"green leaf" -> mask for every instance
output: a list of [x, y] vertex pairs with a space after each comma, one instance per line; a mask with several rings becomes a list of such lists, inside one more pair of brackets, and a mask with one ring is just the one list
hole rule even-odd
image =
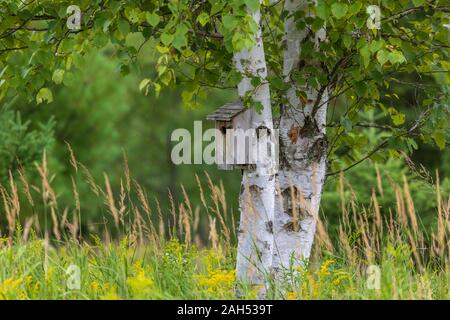
[[156, 96], [158, 98], [160, 94], [161, 90], [161, 85], [159, 83], [155, 83], [154, 86], [155, 97]]
[[251, 12], [255, 12], [259, 9], [260, 5], [260, 1], [258, 0], [244, 0], [244, 1], [246, 5], [250, 10]]
[[181, 51], [187, 44], [187, 38], [185, 34], [177, 33], [176, 32], [174, 39], [172, 43], [173, 47]]
[[406, 143], [410, 152], [412, 153], [413, 151], [418, 149], [418, 147], [417, 143], [414, 139], [410, 138], [406, 138]]
[[194, 91], [190, 91], [186, 90], [182, 92], [181, 95], [183, 103], [185, 104], [189, 103], [192, 99], [194, 95]]
[[314, 21], [311, 25], [311, 30], [314, 32], [316, 32], [321, 29], [324, 23], [325, 22], [321, 19], [319, 18], [315, 18], [317, 19], [314, 19]]
[[189, 29], [186, 24], [182, 23], [183, 24], [179, 24], [176, 29], [176, 34], [182, 34], [184, 35], [188, 33]]
[[56, 69], [53, 74], [52, 79], [56, 84], [61, 84], [63, 81], [65, 70], [61, 69]]
[[346, 48], [350, 48], [352, 43], [352, 37], [350, 35], [346, 34], [345, 33], [342, 37], [342, 39], [343, 43]]
[[158, 25], [160, 21], [160, 16], [153, 12], [153, 13], [146, 12], [146, 21], [153, 27], [154, 27]]
[[360, 50], [360, 54], [363, 60], [364, 66], [367, 69], [369, 65], [370, 61], [370, 54], [369, 45], [366, 43]]
[[352, 16], [356, 14], [360, 11], [362, 7], [362, 3], [359, 1], [352, 3], [349, 8], [348, 13], [351, 17]]
[[348, 118], [341, 117], [341, 124], [343, 127], [346, 133], [348, 133], [352, 130], [353, 126], [353, 125], [352, 121]]
[[173, 45], [176, 49], [180, 50], [187, 45], [188, 41], [187, 35], [186, 35], [189, 29], [188, 28], [185, 24], [179, 24], [177, 27], [175, 34], [174, 39], [172, 43]]
[[388, 60], [389, 62], [388, 54], [389, 53], [384, 50], [379, 50], [377, 54], [377, 59], [381, 66], [383, 66]]
[[167, 33], [163, 33], [161, 36], [161, 41], [165, 46], [169, 46], [173, 41], [174, 39], [174, 35], [172, 34]]
[[254, 88], [258, 87], [261, 83], [261, 78], [256, 76], [251, 78], [251, 83]]
[[388, 55], [389, 61], [393, 64], [400, 64], [406, 62], [406, 58], [404, 56], [402, 52], [398, 51], [391, 51], [393, 52], [389, 52]]
[[281, 77], [271, 76], [267, 79], [269, 79], [270, 85], [279, 90], [283, 90], [286, 89], [286, 84]]
[[218, 13], [224, 8], [225, 4], [226, 3], [218, 1], [214, 3], [211, 8], [210, 15], [212, 16]]
[[420, 6], [424, 4], [425, 2], [425, 0], [412, 0], [413, 4], [416, 6]]
[[50, 89], [45, 87], [40, 89], [36, 96], [36, 100], [37, 104], [40, 104], [44, 102], [49, 103], [53, 102], [53, 95]]
[[205, 26], [209, 21], [209, 16], [206, 12], [202, 12], [197, 18], [197, 22], [199, 22], [201, 26]]
[[405, 123], [406, 118], [405, 115], [394, 108], [389, 108], [389, 110], [390, 116], [395, 126], [399, 126]]
[[253, 107], [258, 114], [262, 114], [260, 113], [262, 112], [264, 108], [263, 104], [259, 101], [252, 101], [253, 103]]
[[147, 78], [146, 78], [142, 80], [139, 85], [139, 90], [142, 91], [148, 87], [151, 82], [151, 80]]
[[375, 53], [382, 49], [385, 45], [385, 41], [383, 40], [375, 40], [370, 43], [370, 49], [371, 53]]
[[102, 48], [103, 47], [108, 43], [109, 39], [107, 35], [102, 31], [96, 34], [93, 40], [94, 45], [98, 48]]
[[368, 91], [368, 86], [367, 88], [366, 82], [362, 81], [359, 81], [354, 84], [355, 90], [358, 96], [362, 97], [365, 96]]
[[140, 17], [141, 11], [139, 8], [133, 8], [127, 7], [125, 10], [125, 15], [129, 20], [130, 22], [135, 23], [139, 22], [140, 21]]
[[338, 19], [344, 18], [348, 10], [348, 6], [347, 4], [339, 3], [334, 3], [331, 8], [331, 9], [333, 16], [337, 18]]
[[395, 159], [399, 159], [401, 155], [398, 151], [394, 149], [388, 148], [388, 152], [390, 157]]
[[222, 19], [223, 25], [226, 29], [231, 30], [235, 29], [239, 22], [239, 20], [235, 17], [231, 15], [225, 15]]
[[237, 32], [233, 34], [232, 41], [233, 47], [237, 52], [240, 51], [246, 47], [246, 43], [245, 38], [241, 33]]
[[72, 72], [67, 72], [64, 74], [63, 83], [64, 85], [68, 87], [74, 87], [77, 83], [77, 82], [76, 78]]
[[320, 1], [316, 8], [316, 15], [323, 20], [325, 20], [330, 16], [331, 12], [329, 5], [322, 1]]
[[122, 35], [126, 36], [130, 31], [130, 27], [128, 22], [124, 19], [119, 19], [117, 23], [118, 29]]
[[445, 134], [441, 131], [435, 131], [433, 137], [434, 140], [436, 144], [441, 150], [445, 149], [446, 143], [446, 138]]

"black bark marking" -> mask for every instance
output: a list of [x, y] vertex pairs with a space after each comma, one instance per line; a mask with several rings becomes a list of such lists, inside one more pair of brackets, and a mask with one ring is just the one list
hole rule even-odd
[[282, 227], [287, 231], [290, 232], [299, 232], [301, 230], [301, 226], [299, 221], [291, 221], [287, 223]]
[[252, 195], [259, 195], [261, 192], [262, 188], [256, 185], [251, 185], [250, 187], [249, 185], [249, 190]]
[[327, 153], [328, 143], [325, 137], [319, 137], [319, 138], [315, 140], [310, 149], [309, 155], [309, 159], [313, 160], [311, 161], [319, 162], [322, 158], [326, 156]]
[[314, 120], [310, 117], [312, 116], [306, 116], [304, 122], [303, 126], [300, 130], [299, 134], [301, 137], [310, 138], [316, 136], [319, 132]]
[[[310, 215], [308, 211], [301, 206], [301, 201], [306, 201], [300, 197], [303, 197], [298, 188], [294, 186], [282, 190], [282, 199], [284, 212], [290, 217], [290, 221], [283, 226], [284, 229], [290, 232], [299, 232], [301, 229], [301, 222], [305, 219]], [[295, 203], [295, 208], [293, 207]]]
[[273, 234], [273, 222], [271, 221], [267, 221], [266, 224], [266, 230], [271, 234]]

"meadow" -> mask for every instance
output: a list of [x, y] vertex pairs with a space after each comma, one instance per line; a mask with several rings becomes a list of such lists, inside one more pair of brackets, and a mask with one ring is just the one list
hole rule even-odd
[[[0, 0], [0, 299], [258, 299], [316, 300], [321, 299], [450, 299], [450, 169], [449, 10], [448, 1], [428, 0], [389, 1], [349, 0], [242, 0], [102, 1]], [[236, 159], [231, 163], [229, 139], [226, 143], [227, 172], [197, 157], [213, 153], [209, 128], [220, 128], [221, 134], [236, 128], [269, 129], [278, 151], [269, 154], [280, 166], [278, 174], [259, 175], [266, 163], [248, 166], [251, 159]], [[240, 264], [236, 273], [236, 261], [245, 256], [263, 260], [265, 280], [252, 279], [253, 283], [265, 282], [265, 289], [242, 282], [237, 275], [253, 276]], [[308, 254], [314, 231], [315, 242], [309, 260], [293, 262], [278, 273], [278, 265], [285, 267], [293, 248]], [[252, 229], [257, 229], [259, 252], [237, 251], [238, 240], [245, 249]], [[255, 213], [255, 228], [238, 227], [241, 211]], [[250, 195], [245, 210], [239, 208], [239, 194]], [[248, 136], [249, 155], [254, 155], [254, 140]], [[291, 245], [300, 239], [304, 247]], [[187, 165], [192, 154], [194, 163]]]
[[[0, 299], [254, 299], [259, 289], [237, 281], [235, 276], [236, 236], [236, 222], [227, 203], [224, 187], [220, 182], [216, 185], [205, 173], [206, 185], [197, 177], [200, 203], [191, 203], [190, 198], [181, 185], [183, 200], [178, 202], [169, 194], [170, 209], [160, 208], [158, 199], [153, 198], [132, 178], [125, 160], [123, 178], [118, 188], [112, 187], [106, 174], [103, 181], [95, 181], [87, 168], [71, 154], [71, 164], [74, 171], [82, 175], [105, 212], [102, 222], [83, 222], [83, 213], [90, 209], [84, 207], [77, 191], [77, 180], [73, 179], [73, 207], [59, 208], [57, 191], [52, 188], [53, 175], [48, 171], [46, 156], [36, 168], [41, 183], [35, 186], [29, 182], [25, 173], [19, 170], [17, 176], [10, 175], [9, 183], [0, 188], [0, 198], [5, 216], [0, 241]], [[303, 268], [286, 269], [280, 281], [273, 281], [268, 274], [267, 285], [268, 299], [450, 299], [450, 198], [442, 194], [438, 175], [434, 176], [435, 214], [430, 224], [424, 225], [416, 209], [407, 178], [401, 184], [395, 185], [395, 210], [386, 210], [379, 205], [379, 199], [385, 192], [378, 176], [378, 188], [373, 191], [370, 206], [360, 205], [345, 175], [337, 176], [338, 191], [342, 196], [339, 212], [339, 223], [331, 228], [325, 216], [319, 218], [314, 250], [309, 263]], [[351, 196], [344, 198], [344, 191]]]

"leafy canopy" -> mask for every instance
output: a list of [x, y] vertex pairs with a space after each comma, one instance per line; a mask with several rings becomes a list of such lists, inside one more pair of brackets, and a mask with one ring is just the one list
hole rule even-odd
[[[124, 75], [139, 67], [137, 57], [141, 54], [154, 56], [154, 68], [145, 72], [149, 75], [140, 83], [140, 89], [147, 94], [158, 94], [165, 87], [183, 84], [183, 101], [187, 107], [198, 107], [199, 99], [207, 96], [209, 88], [233, 89], [243, 76], [233, 68], [232, 53], [253, 46], [257, 25], [249, 13], [260, 9], [273, 106], [276, 115], [279, 105], [286, 104], [283, 97], [289, 85], [282, 77], [284, 20], [289, 16], [283, 9], [284, 1], [264, 1], [261, 6], [259, 0], [82, 0], [77, 2], [81, 12], [80, 29], [68, 29], [67, 19], [74, 14], [67, 10], [73, 1], [35, 0], [25, 1], [11, 0], [0, 0], [0, 99], [4, 100], [18, 94], [23, 95], [39, 104], [52, 103], [53, 95], [49, 83], [67, 86], [74, 85], [74, 70], [84, 65], [84, 60], [92, 49], [105, 48], [121, 61], [119, 69]], [[447, 144], [449, 128], [448, 84], [449, 78], [448, 46], [449, 6], [442, 1], [411, 0], [376, 0], [382, 14], [380, 29], [369, 29], [367, 25], [368, 14], [367, 9], [374, 1], [319, 0], [316, 6], [312, 1], [306, 10], [293, 13], [298, 29], [308, 28], [312, 33], [326, 26], [327, 40], [321, 42], [317, 53], [311, 35], [302, 44], [302, 60], [313, 58], [321, 63], [301, 67], [290, 76], [297, 85], [315, 87], [319, 92], [326, 88], [330, 89], [328, 135], [330, 159], [339, 158], [335, 169], [353, 165], [366, 158], [382, 160], [385, 154], [396, 157], [403, 151], [413, 151], [417, 146], [417, 141], [432, 143], [443, 149]], [[369, 127], [382, 132], [380, 140], [370, 144], [364, 132]], [[255, 78], [251, 81], [255, 87], [263, 80]], [[306, 93], [298, 91], [299, 100], [303, 100]], [[388, 149], [385, 153], [376, 152], [382, 149]]]

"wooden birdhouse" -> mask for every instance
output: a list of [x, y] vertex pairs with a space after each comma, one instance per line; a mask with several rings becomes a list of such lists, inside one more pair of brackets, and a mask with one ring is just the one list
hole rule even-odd
[[251, 127], [252, 111], [244, 107], [243, 102], [239, 101], [226, 104], [207, 116], [207, 119], [215, 121], [216, 135], [215, 139], [216, 145], [216, 163], [221, 170], [246, 169], [254, 167], [254, 149], [255, 139], [251, 135], [255, 132]]

